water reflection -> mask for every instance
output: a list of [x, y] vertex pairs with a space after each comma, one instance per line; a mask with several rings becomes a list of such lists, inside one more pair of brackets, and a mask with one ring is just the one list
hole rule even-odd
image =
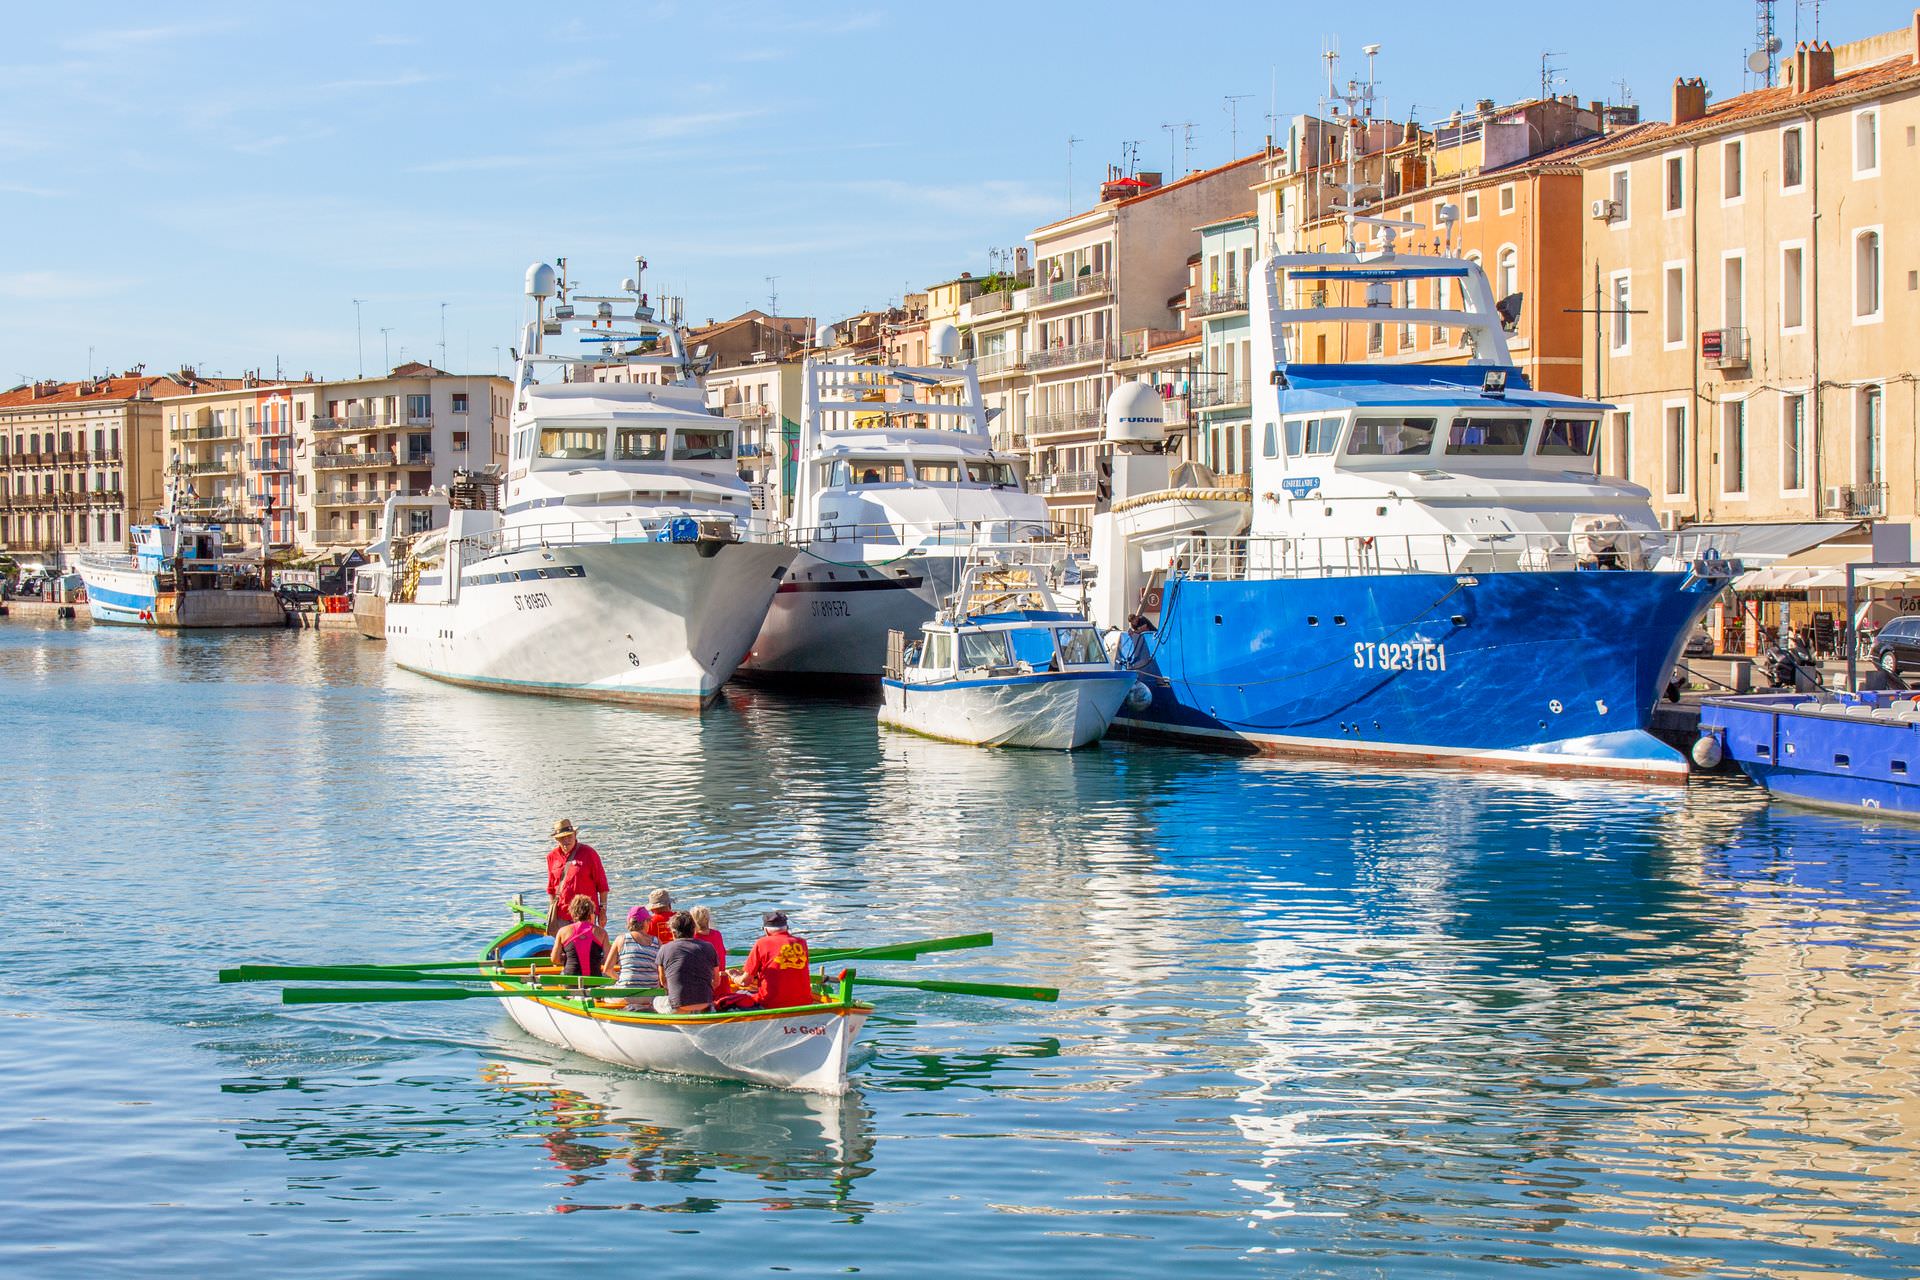
[[[712, 1212], [729, 1203], [751, 1202], [768, 1209], [829, 1211], [844, 1221], [858, 1222], [873, 1206], [855, 1194], [858, 1181], [873, 1172], [873, 1115], [857, 1092], [828, 1096], [561, 1065], [501, 1060], [486, 1063], [480, 1079], [531, 1106], [520, 1125], [534, 1132], [565, 1193], [553, 1208], [562, 1213], [593, 1209], [640, 1209], [664, 1212]], [[656, 1184], [673, 1189], [673, 1196], [633, 1198], [626, 1184]], [[762, 1185], [749, 1194], [741, 1180]]]

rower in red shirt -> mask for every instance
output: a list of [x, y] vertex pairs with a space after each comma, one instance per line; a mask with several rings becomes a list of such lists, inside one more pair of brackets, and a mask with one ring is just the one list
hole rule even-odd
[[643, 927], [643, 931], [655, 938], [661, 946], [675, 939], [670, 924], [675, 913], [669, 892], [663, 888], [656, 888], [649, 893], [647, 907], [650, 916]]
[[570, 819], [562, 817], [553, 826], [552, 837], [556, 843], [547, 856], [547, 889], [550, 899], [550, 914], [546, 932], [553, 937], [569, 921], [564, 907], [577, 896], [584, 895], [593, 900], [595, 921], [604, 925], [609, 884], [600, 857], [592, 847], [578, 840], [577, 832]]
[[786, 913], [775, 910], [763, 915], [763, 936], [755, 942], [741, 971], [736, 985], [740, 990], [753, 992], [759, 1007], [769, 1009], [817, 1004], [809, 973], [809, 950], [806, 941], [789, 933]]

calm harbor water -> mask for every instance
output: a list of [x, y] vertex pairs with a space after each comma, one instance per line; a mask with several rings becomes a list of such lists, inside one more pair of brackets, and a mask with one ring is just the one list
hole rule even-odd
[[[151, 635], [0, 624], [11, 936], [0, 969], [0, 1269], [12, 1275], [497, 1273], [513, 1265], [644, 1266], [652, 1274], [1201, 1273], [1368, 1276], [1655, 1273], [1668, 1276], [1908, 1276], [1920, 1265], [1920, 831], [1796, 812], [1726, 783], [1678, 790], [1233, 759], [1115, 743], [1072, 757], [973, 750], [876, 731], [870, 707], [738, 692], [702, 718], [455, 690], [388, 670], [381, 649], [350, 634]], [[526, 1039], [491, 1002], [282, 1008], [267, 988], [216, 985], [213, 970], [232, 961], [463, 957], [499, 928], [510, 893], [538, 887], [546, 824], [571, 814], [606, 859], [620, 910], [660, 883], [744, 944], [760, 909], [779, 903], [819, 942], [995, 931], [999, 946], [917, 965], [920, 973], [1058, 983], [1057, 1007], [889, 994], [843, 1100], [617, 1073]]]

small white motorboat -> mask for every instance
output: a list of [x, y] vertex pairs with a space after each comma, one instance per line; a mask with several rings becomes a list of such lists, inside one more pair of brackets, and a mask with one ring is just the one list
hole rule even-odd
[[[534, 1037], [599, 1060], [639, 1069], [715, 1079], [728, 1079], [811, 1092], [841, 1094], [847, 1090], [847, 1054], [873, 1007], [853, 1000], [850, 983], [823, 994], [819, 1004], [791, 1008], [691, 1014], [662, 1014], [619, 1007], [612, 1002], [533, 985], [530, 978], [496, 977], [491, 984], [496, 991], [535, 993], [503, 1001], [515, 1022]], [[486, 963], [498, 960], [513, 944], [543, 936], [538, 924], [522, 923], [495, 941], [482, 958]]]
[[1064, 609], [1051, 586], [1077, 565], [1057, 542], [983, 548], [965, 567], [958, 589], [911, 647], [900, 632], [891, 633], [880, 723], [933, 737], [974, 745], [1013, 746], [1071, 750], [1100, 740], [1136, 684], [1135, 675], [1116, 666], [1083, 609]]

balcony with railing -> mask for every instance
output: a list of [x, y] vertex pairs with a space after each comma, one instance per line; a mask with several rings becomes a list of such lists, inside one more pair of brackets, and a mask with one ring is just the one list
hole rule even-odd
[[433, 465], [434, 455], [429, 451], [408, 452], [397, 465], [419, 468], [429, 468]]
[[260, 472], [291, 472], [291, 459], [288, 455], [278, 452], [248, 454], [248, 465], [250, 469]]
[[414, 413], [409, 411], [405, 419], [405, 424], [410, 427], [422, 427], [431, 428], [434, 421], [433, 415], [429, 413]]
[[314, 418], [312, 424], [315, 434], [377, 431], [392, 428], [398, 424], [393, 420], [380, 415], [351, 413], [345, 416], [323, 416]]
[[1887, 486], [1882, 480], [1843, 485], [1829, 486], [1826, 495], [1826, 513], [1852, 518], [1880, 518], [1886, 515]]
[[359, 452], [315, 453], [313, 462], [316, 470], [328, 470], [362, 468], [389, 467], [397, 465], [396, 455], [393, 450]]
[[1050, 474], [1039, 478], [1039, 492], [1049, 496], [1069, 496], [1091, 494], [1095, 491], [1096, 477], [1091, 471], [1079, 471]]
[[186, 473], [193, 476], [235, 474], [239, 471], [241, 454], [235, 451], [218, 453], [211, 458], [191, 461], [185, 464]]
[[1202, 377], [1193, 382], [1191, 393], [1191, 403], [1195, 410], [1212, 410], [1247, 406], [1250, 402], [1250, 383], [1244, 379], [1210, 378]]
[[1196, 318], [1246, 311], [1248, 306], [1246, 289], [1242, 286], [1234, 286], [1229, 288], [1204, 291], [1193, 302], [1192, 313]]
[[1010, 374], [1026, 368], [1026, 357], [1024, 352], [1016, 347], [992, 351], [978, 357], [975, 362], [976, 373], [982, 378]]
[[722, 405], [722, 415], [732, 419], [746, 420], [763, 419], [772, 416], [769, 405], [741, 400]]
[[1039, 438], [1094, 431], [1100, 428], [1102, 411], [1098, 409], [1084, 409], [1030, 416], [1026, 424], [1025, 434], [1030, 437]]
[[1701, 353], [1703, 362], [1707, 367], [1720, 370], [1743, 369], [1750, 365], [1748, 331], [1742, 327], [1732, 327], [1701, 332]]
[[1111, 292], [1112, 284], [1110, 274], [1102, 272], [1083, 274], [1067, 279], [1036, 285], [1027, 290], [1027, 306], [1035, 308], [1044, 307]]
[[1120, 339], [1119, 358], [1130, 359], [1145, 355], [1151, 351], [1179, 341], [1187, 335], [1181, 330], [1143, 329], [1123, 332]]
[[1115, 357], [1118, 345], [1111, 339], [1096, 339], [1069, 345], [1064, 344], [1042, 350], [1030, 351], [1026, 357], [1028, 368], [1036, 371], [1104, 361]]
[[240, 434], [239, 425], [210, 425], [187, 428], [180, 432], [180, 439], [191, 441], [206, 441], [238, 439]]
[[407, 491], [399, 487], [387, 488], [365, 488], [332, 486], [315, 490], [315, 507], [376, 507], [384, 505], [389, 497]]

